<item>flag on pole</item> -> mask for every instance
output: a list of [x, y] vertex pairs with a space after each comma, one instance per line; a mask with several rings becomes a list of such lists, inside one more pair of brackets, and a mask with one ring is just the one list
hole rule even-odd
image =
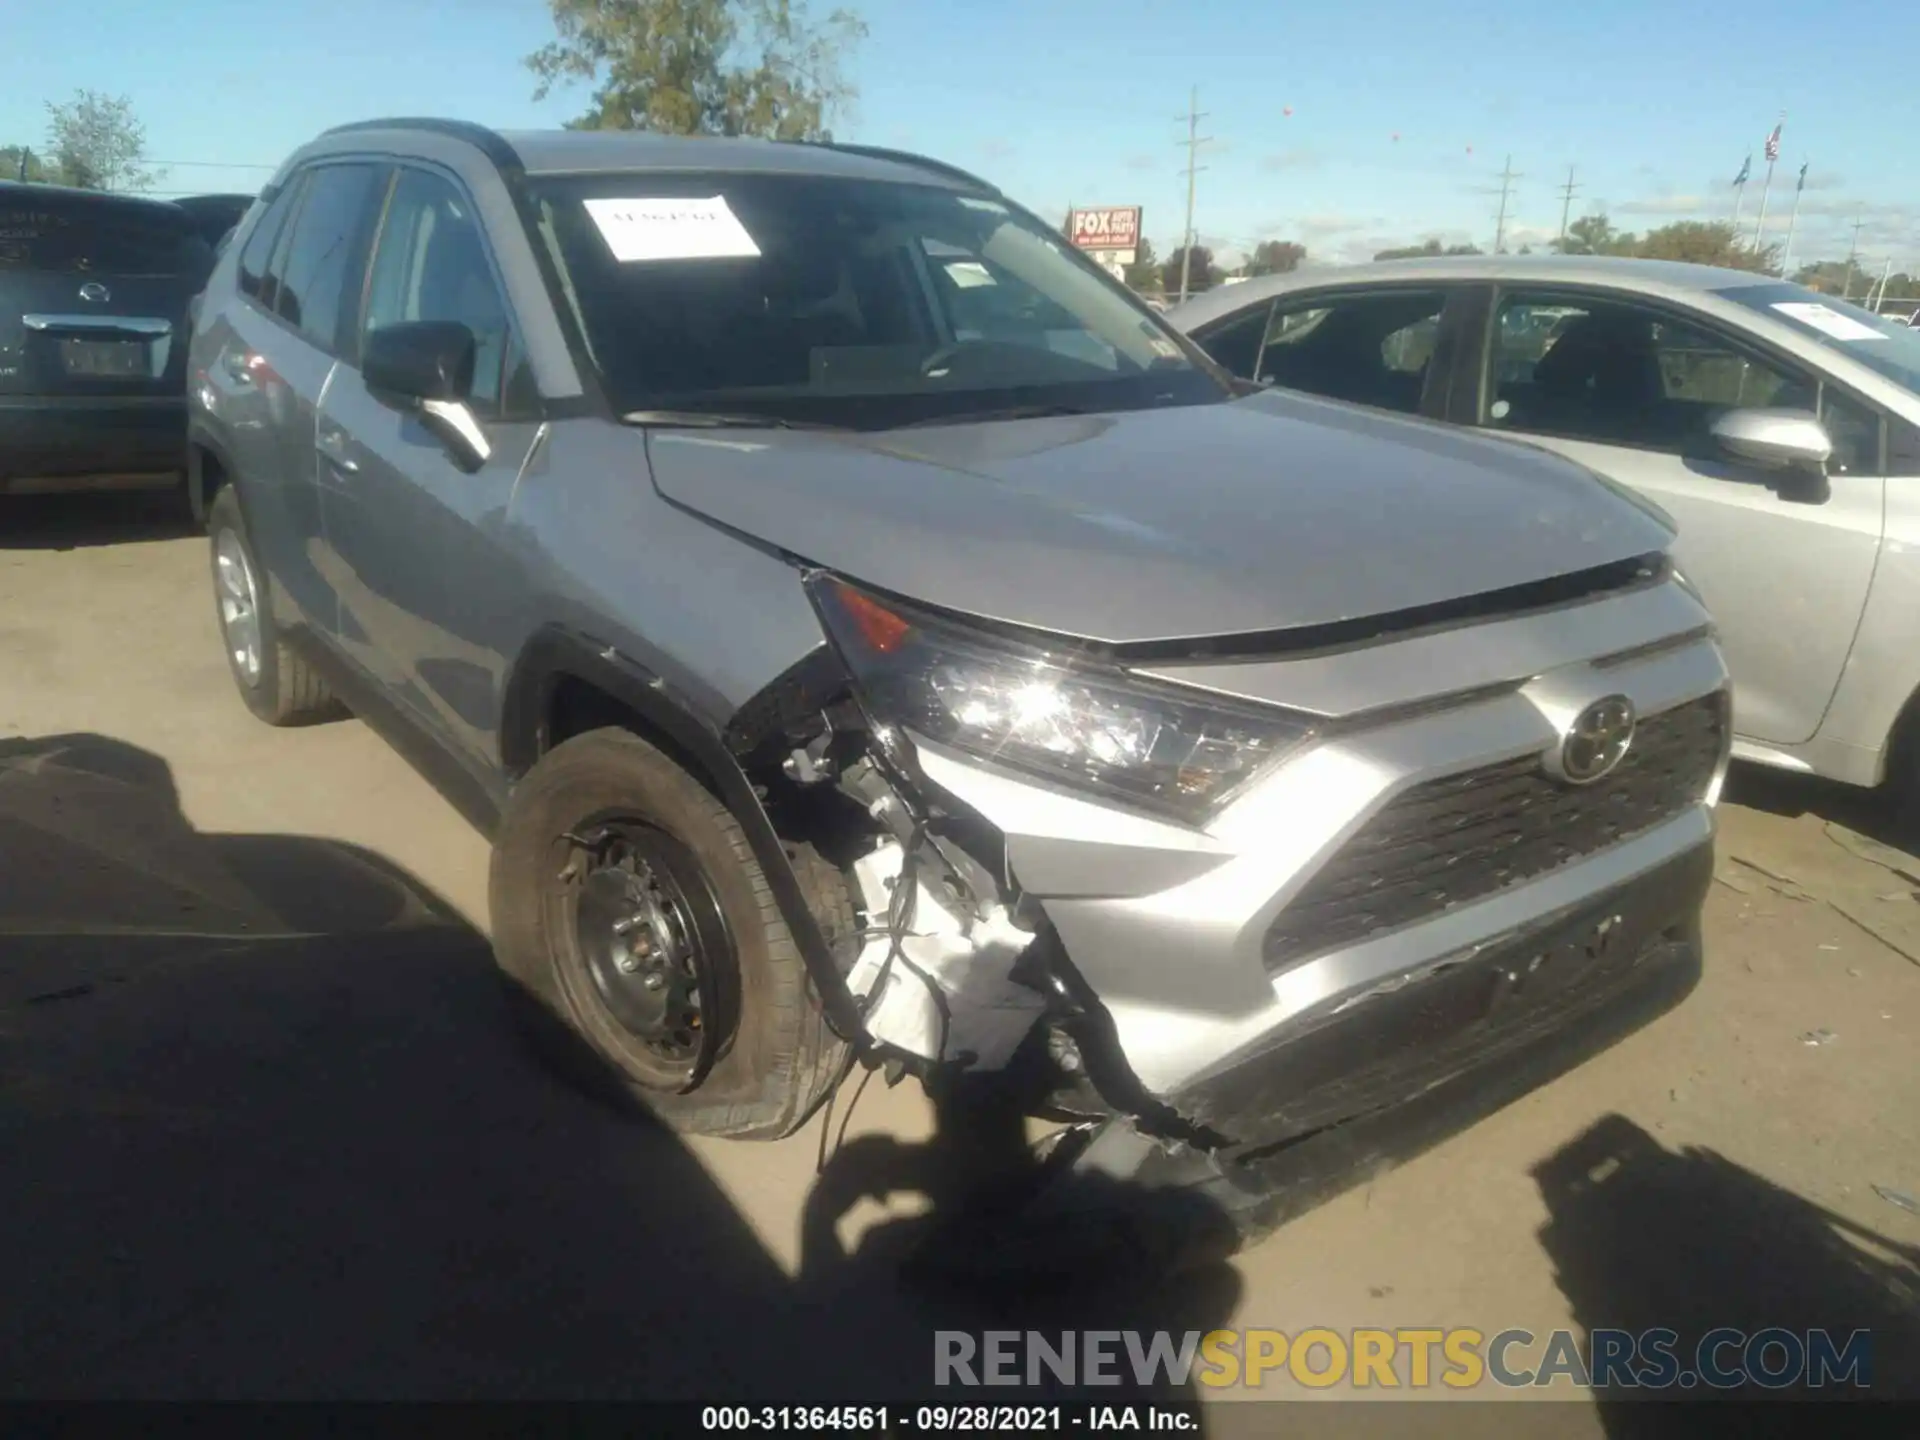
[[1734, 187], [1741, 186], [1748, 182], [1750, 177], [1751, 161], [1750, 154], [1743, 162], [1742, 166], [1733, 183]]
[[1766, 160], [1770, 163], [1777, 162], [1780, 152], [1780, 144], [1783, 126], [1783, 122], [1776, 125], [1765, 141], [1764, 151]]
[[1796, 195], [1800, 194], [1804, 189], [1808, 168], [1810, 162], [1804, 162], [1799, 172], [1798, 180], [1796, 186]]

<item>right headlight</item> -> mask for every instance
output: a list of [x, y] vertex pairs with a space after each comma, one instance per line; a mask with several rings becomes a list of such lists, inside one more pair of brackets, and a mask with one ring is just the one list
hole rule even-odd
[[1196, 823], [1226, 804], [1271, 764], [1305, 744], [1312, 734], [1310, 719], [1148, 681], [918, 614], [830, 576], [818, 574], [809, 583], [810, 592], [873, 717], [1002, 765]]

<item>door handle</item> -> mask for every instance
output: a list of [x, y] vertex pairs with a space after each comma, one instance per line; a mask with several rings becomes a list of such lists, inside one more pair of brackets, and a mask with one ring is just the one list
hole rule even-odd
[[320, 453], [330, 464], [343, 473], [352, 474], [359, 470], [359, 462], [351, 457], [348, 440], [343, 430], [324, 430], [317, 433], [316, 446]]

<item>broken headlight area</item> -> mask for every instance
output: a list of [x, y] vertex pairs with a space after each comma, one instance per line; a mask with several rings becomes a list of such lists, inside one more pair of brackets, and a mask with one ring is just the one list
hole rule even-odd
[[734, 748], [748, 753], [777, 829], [837, 860], [859, 921], [857, 937], [841, 948], [839, 969], [863, 1033], [848, 1036], [866, 1062], [933, 1080], [993, 1076], [1030, 1095], [1034, 1113], [1067, 1120], [1127, 1114], [1154, 1131], [1204, 1143], [1141, 1087], [1126, 1065], [1099, 1000], [1081, 984], [1037, 902], [1022, 893], [997, 827], [922, 775], [914, 742], [925, 740], [1127, 811], [1199, 825], [1313, 736], [1305, 718], [1137, 677], [1070, 648], [1023, 642], [874, 595], [818, 571], [806, 581], [830, 642], [758, 705]]
[[1313, 733], [1304, 717], [1232, 703], [1220, 697], [1140, 679], [1115, 669], [923, 615], [822, 573], [809, 578], [809, 591], [868, 712], [877, 723], [899, 727], [988, 761], [1128, 806], [1198, 824], [1239, 794], [1265, 769], [1302, 746]]

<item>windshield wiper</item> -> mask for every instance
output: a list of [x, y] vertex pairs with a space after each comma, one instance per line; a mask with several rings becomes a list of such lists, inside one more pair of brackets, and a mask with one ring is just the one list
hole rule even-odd
[[1094, 412], [1078, 407], [1060, 404], [1036, 404], [944, 413], [902, 423], [892, 429], [906, 429], [987, 421], [1014, 420], [1086, 415]]
[[644, 426], [699, 428], [744, 428], [802, 430], [829, 430], [843, 428], [814, 422], [800, 421], [770, 414], [670, 409], [644, 409], [625, 413], [620, 417], [623, 423]]

